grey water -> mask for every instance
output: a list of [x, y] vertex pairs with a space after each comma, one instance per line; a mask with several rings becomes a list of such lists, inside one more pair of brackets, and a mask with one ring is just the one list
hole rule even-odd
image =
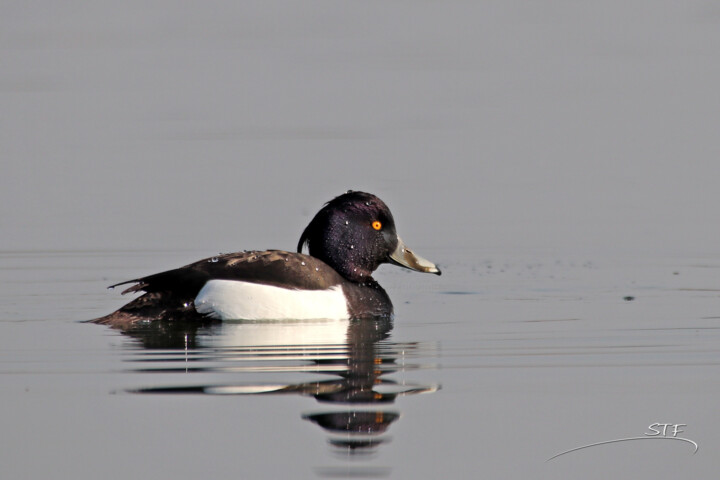
[[[202, 2], [4, 2], [0, 21], [0, 472], [2, 478], [498, 478], [708, 478], [717, 473], [720, 436], [720, 223], [717, 216], [720, 138], [720, 10], [711, 1], [618, 2]], [[323, 203], [348, 189], [369, 190], [390, 205], [403, 241], [444, 269], [441, 278], [382, 265], [375, 276], [396, 305], [392, 322], [233, 322], [206, 325], [158, 324], [122, 331], [83, 322], [109, 313], [129, 300], [106, 286], [232, 250], [294, 247], [305, 225]], [[637, 437], [690, 440], [613, 442], [567, 452], [591, 444]]]

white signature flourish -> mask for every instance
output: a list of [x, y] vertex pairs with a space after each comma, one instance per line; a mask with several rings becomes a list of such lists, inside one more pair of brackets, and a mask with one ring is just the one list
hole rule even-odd
[[[593, 443], [570, 449], [557, 454], [547, 460], [549, 461], [566, 454], [587, 448], [601, 445], [628, 441], [647, 440], [672, 440], [686, 442], [694, 446], [693, 456], [698, 451], [699, 447], [695, 441], [685, 438], [676, 435], [683, 431], [678, 428], [687, 424], [653, 423], [647, 428], [654, 433], [646, 433], [642, 436], [615, 439]], [[667, 436], [667, 427], [673, 427], [672, 435]], [[663, 427], [661, 432], [657, 427]]]

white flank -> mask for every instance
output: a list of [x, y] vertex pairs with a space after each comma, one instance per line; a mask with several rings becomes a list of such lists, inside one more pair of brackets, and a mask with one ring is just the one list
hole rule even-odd
[[210, 280], [202, 287], [195, 300], [195, 308], [199, 313], [215, 319], [226, 320], [236, 319], [251, 320], [259, 320], [274, 319], [278, 320], [295, 319], [299, 320], [318, 319], [348, 319], [349, 315], [342, 287], [336, 286], [326, 290], [294, 290], [253, 283], [228, 280]]

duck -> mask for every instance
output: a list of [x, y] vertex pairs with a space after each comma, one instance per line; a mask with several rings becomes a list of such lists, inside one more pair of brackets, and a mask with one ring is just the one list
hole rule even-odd
[[387, 293], [371, 275], [382, 264], [387, 263], [420, 272], [441, 275], [440, 267], [409, 249], [398, 235], [392, 213], [381, 199], [370, 193], [350, 190], [325, 203], [303, 231], [299, 239], [296, 252], [281, 250], [245, 251], [218, 255], [200, 260], [178, 268], [114, 284], [107, 288], [129, 285], [121, 294], [136, 293], [142, 294], [116, 311], [92, 322], [120, 327], [158, 320], [178, 320], [199, 319], [219, 321], [236, 320], [305, 320], [316, 319], [345, 320], [372, 317], [391, 317], [394, 313], [392, 303]]

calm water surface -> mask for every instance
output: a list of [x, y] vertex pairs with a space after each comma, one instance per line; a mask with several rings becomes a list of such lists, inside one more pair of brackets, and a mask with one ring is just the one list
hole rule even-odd
[[[4, 322], [0, 353], [3, 405], [3, 469], [11, 478], [91, 478], [99, 472], [110, 478], [143, 475], [186, 478], [199, 475], [238, 476], [244, 478], [344, 478], [349, 477], [432, 478], [450, 474], [458, 479], [478, 473], [548, 478], [569, 475], [578, 468], [588, 469], [585, 478], [602, 478], [609, 474], [709, 473], [715, 461], [708, 452], [720, 438], [714, 409], [718, 398], [720, 315], [717, 291], [708, 287], [720, 264], [701, 259], [603, 261], [536, 256], [523, 258], [429, 249], [447, 271], [442, 280], [383, 266], [377, 276], [396, 301], [395, 321], [327, 322], [244, 322], [202, 325], [145, 325], [124, 333], [77, 320], [101, 314], [121, 303], [117, 293], [102, 289], [142, 263], [164, 263], [178, 257], [196, 258], [198, 252], [2, 252]], [[582, 449], [547, 462], [554, 454], [596, 442], [644, 435], [652, 423], [686, 424], [681, 435], [700, 444], [698, 454], [684, 442], [629, 442]], [[41, 285], [44, 294], [20, 294], [28, 284]]]
[[[237, 478], [246, 479], [309, 478], [714, 478], [720, 468], [720, 280], [720, 188], [720, 12], [713, 2], [660, 0], [585, 2], [369, 2], [213, 1], [191, 3], [72, 1], [4, 2], [0, 23], [0, 478], [17, 479]], [[393, 322], [234, 323], [199, 325], [151, 325], [125, 332], [82, 322], [111, 312], [128, 300], [105, 286], [233, 250], [292, 247], [321, 204], [348, 189], [369, 190], [391, 206], [402, 239], [444, 270], [441, 278], [384, 266], [375, 275], [395, 303]], [[652, 424], [684, 424], [678, 436], [696, 443], [650, 438]], [[588, 447], [548, 460], [559, 453], [595, 443], [637, 437], [649, 438]]]

